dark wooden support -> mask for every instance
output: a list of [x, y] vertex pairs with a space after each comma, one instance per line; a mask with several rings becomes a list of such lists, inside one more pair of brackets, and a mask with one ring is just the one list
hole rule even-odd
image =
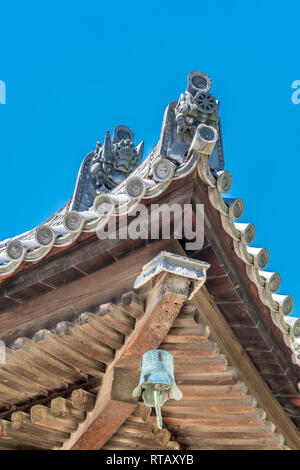
[[48, 353], [54, 356], [58, 359], [62, 357], [68, 365], [79, 369], [81, 373], [101, 378], [103, 376], [105, 369], [105, 365], [100, 361], [93, 359], [69, 346], [62, 337], [47, 330], [43, 329], [36, 333], [36, 338], [39, 343], [41, 348]]
[[82, 389], [78, 389], [73, 391], [71, 397], [72, 404], [74, 408], [84, 411], [92, 411], [94, 408], [96, 400], [96, 396], [93, 394]]
[[[29, 435], [25, 432], [13, 429], [13, 428], [10, 422], [2, 420], [0, 420], [0, 437], [7, 440], [7, 441], [12, 443], [17, 442], [28, 446], [32, 446], [36, 448], [45, 449], [49, 449], [49, 441], [41, 436], [42, 435], [38, 436], [33, 434]], [[58, 447], [62, 447], [62, 443], [59, 441], [51, 443]]]
[[88, 415], [86, 420], [71, 437], [70, 441], [66, 443], [64, 449], [81, 450], [99, 450], [113, 435], [137, 406], [137, 399], [132, 398], [132, 391], [138, 382], [138, 373], [135, 371], [129, 371], [122, 369], [116, 368], [110, 370], [105, 376], [102, 386], [98, 394], [93, 411]]
[[190, 280], [186, 278], [182, 278], [183, 288], [181, 282], [179, 289], [177, 282], [179, 276], [173, 275], [168, 273], [164, 273], [157, 278], [155, 287], [151, 290], [146, 302], [146, 310], [144, 316], [137, 320], [134, 334], [128, 338], [125, 349], [118, 364], [123, 367], [137, 368], [139, 367], [142, 354], [148, 350], [157, 348], [168, 333], [184, 302], [188, 298]]
[[6, 362], [5, 367], [9, 369], [10, 371], [25, 377], [31, 381], [36, 383], [40, 385], [43, 389], [50, 390], [54, 388], [62, 389], [67, 388], [67, 383], [55, 375], [46, 370], [41, 367], [31, 363], [28, 359], [25, 352], [25, 355], [22, 350], [17, 351], [10, 349], [6, 348]]
[[78, 420], [71, 417], [64, 418], [53, 416], [50, 408], [40, 405], [34, 405], [31, 409], [31, 419], [34, 424], [46, 427], [47, 428], [65, 432], [72, 432], [76, 430], [78, 425]]
[[78, 423], [84, 421], [86, 416], [84, 411], [79, 410], [73, 408], [73, 405], [71, 400], [66, 399], [62, 397], [57, 397], [51, 401], [51, 412], [53, 416], [64, 418], [71, 418], [78, 421]]
[[117, 350], [121, 348], [124, 342], [124, 335], [118, 332], [113, 328], [107, 325], [100, 317], [88, 312], [84, 312], [86, 313], [81, 314], [79, 318], [81, 329], [83, 332], [97, 341], [105, 344], [114, 350]]
[[11, 417], [11, 427], [16, 431], [21, 431], [25, 433], [30, 437], [32, 435], [39, 437], [49, 442], [49, 447], [52, 446], [52, 443], [60, 442], [64, 442], [68, 440], [71, 435], [67, 432], [51, 429], [34, 424], [31, 420], [30, 414], [22, 412], [14, 412]]
[[63, 341], [65, 345], [83, 354], [84, 354], [90, 358], [105, 364], [109, 364], [113, 360], [114, 354], [112, 349], [108, 346], [104, 344], [101, 344], [90, 336], [86, 334], [82, 331], [83, 329], [81, 325], [76, 324], [68, 322], [61, 322], [56, 326], [56, 331], [59, 336], [63, 336]]

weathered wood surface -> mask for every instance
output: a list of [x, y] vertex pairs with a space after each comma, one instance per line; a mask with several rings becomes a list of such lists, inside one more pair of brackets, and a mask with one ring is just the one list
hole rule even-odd
[[137, 400], [132, 397], [132, 391], [138, 382], [138, 375], [136, 371], [129, 373], [112, 368], [106, 374], [101, 388], [97, 396], [95, 406], [92, 412], [88, 415], [86, 420], [78, 429], [77, 433], [74, 433], [69, 441], [65, 444], [64, 449], [81, 450], [96, 450], [102, 447], [120, 427], [137, 405]]
[[[49, 449], [49, 441], [41, 436], [37, 436], [32, 434], [28, 435], [26, 432], [18, 431], [12, 428], [11, 423], [0, 419], [0, 437], [8, 442], [12, 444], [17, 443], [24, 446], [29, 447], [43, 449]], [[53, 444], [61, 448], [62, 443], [58, 441]]]
[[72, 391], [71, 400], [73, 407], [79, 410], [86, 411], [92, 411], [95, 405], [96, 398], [94, 394], [91, 393], [81, 389], [80, 389]]
[[[0, 419], [0, 449], [8, 450], [12, 449], [16, 450], [20, 449], [25, 450], [59, 449], [63, 447], [63, 443], [69, 439], [72, 431], [76, 430], [80, 422], [84, 421], [85, 417], [85, 412], [77, 408], [71, 399], [67, 399], [59, 397], [52, 400], [50, 404], [50, 408], [42, 405], [36, 405], [30, 408], [30, 414], [20, 411], [12, 413], [10, 421], [2, 419]], [[87, 392], [91, 404], [91, 396], [96, 396], [84, 390], [77, 390], [77, 396], [86, 397]]]
[[52, 415], [56, 417], [69, 418], [78, 422], [82, 422], [85, 420], [86, 416], [85, 412], [77, 409], [73, 407], [73, 403], [72, 400], [63, 398], [64, 397], [57, 397], [51, 401], [51, 411]]
[[136, 251], [118, 262], [118, 267], [111, 265], [60, 288], [50, 292], [40, 297], [27, 302], [0, 315], [0, 339], [9, 342], [21, 336], [29, 336], [39, 329], [52, 327], [58, 322], [72, 319], [81, 313], [87, 311], [111, 300], [120, 298], [123, 294], [131, 290], [135, 279], [141, 271], [144, 264], [162, 250], [168, 250], [173, 244], [173, 240], [165, 240], [155, 242], [144, 248]]
[[31, 409], [31, 419], [33, 423], [48, 428], [70, 433], [76, 430], [78, 425], [78, 420], [71, 417], [64, 417], [64, 418], [53, 415], [52, 410], [47, 407], [40, 405], [34, 405]]
[[[16, 406], [20, 409], [40, 402], [42, 397], [61, 395], [57, 399], [57, 403], [68, 405], [61, 393], [71, 391], [83, 382], [87, 384], [95, 379], [102, 380], [107, 366], [113, 362], [116, 350], [121, 349], [125, 341], [124, 328], [129, 335], [133, 330], [135, 318], [120, 306], [116, 306], [112, 304], [102, 304], [98, 313], [83, 313], [73, 322], [59, 322], [53, 331], [44, 329], [37, 331], [32, 339], [21, 337], [10, 348], [6, 348], [6, 364], [0, 367], [0, 379], [4, 380], [0, 384], [0, 404], [3, 414], [9, 407]], [[82, 406], [91, 406], [91, 396], [86, 392], [82, 392], [82, 396], [74, 394], [74, 400], [82, 400]], [[141, 305], [141, 298], [135, 293], [135, 301]]]
[[[114, 351], [110, 349], [110, 355], [98, 353], [97, 360], [93, 354], [95, 346], [93, 341], [91, 347], [87, 336], [80, 351], [77, 342], [63, 342], [63, 336], [58, 336], [55, 332], [43, 331], [38, 332], [39, 342], [37, 343], [31, 340], [22, 339], [22, 343], [18, 343], [18, 346], [22, 345], [24, 349], [15, 350], [7, 348], [6, 353], [6, 365], [0, 367], [0, 377], [3, 377], [5, 383], [0, 385], [0, 401], [2, 401], [2, 410], [5, 410], [6, 406], [18, 405], [22, 406], [27, 403], [34, 402], [42, 397], [46, 397], [54, 393], [69, 390], [71, 385], [79, 384], [84, 381], [88, 382], [93, 377], [102, 379], [107, 363], [113, 360]], [[102, 350], [101, 345], [96, 346]]]
[[13, 430], [25, 432], [29, 437], [32, 435], [39, 437], [41, 437], [49, 442], [49, 447], [55, 446], [57, 442], [64, 442], [69, 439], [69, 433], [67, 432], [55, 429], [50, 429], [46, 427], [40, 426], [32, 422], [30, 414], [22, 412], [16, 412], [12, 414], [11, 421], [11, 425]]

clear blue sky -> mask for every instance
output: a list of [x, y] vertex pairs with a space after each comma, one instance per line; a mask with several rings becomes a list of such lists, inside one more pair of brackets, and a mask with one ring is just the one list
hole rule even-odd
[[281, 293], [293, 295], [295, 302], [294, 312], [300, 315], [299, 272], [299, 209], [300, 105], [291, 104], [292, 82], [300, 79], [299, 44], [300, 1], [226, 1], [222, 0], [189, 2], [177, 1], [126, 2], [117, 0], [112, 2], [64, 0], [50, 2], [11, 0], [2, 3], [0, 13], [0, 79], [7, 83], [7, 105], [0, 105], [1, 205], [0, 240], [16, 235], [40, 224], [62, 206], [72, 195], [79, 166], [85, 154], [94, 149], [97, 140], [103, 140], [106, 129], [112, 130], [118, 123], [127, 124], [134, 130], [137, 140], [145, 140], [146, 154], [158, 140], [164, 108], [185, 90], [187, 73], [200, 69], [213, 79], [213, 94], [220, 99], [226, 167], [233, 174], [233, 188], [230, 195], [243, 198], [245, 205], [243, 221], [255, 223], [257, 233], [254, 245], [268, 248], [271, 255], [268, 270], [280, 272], [282, 279]]

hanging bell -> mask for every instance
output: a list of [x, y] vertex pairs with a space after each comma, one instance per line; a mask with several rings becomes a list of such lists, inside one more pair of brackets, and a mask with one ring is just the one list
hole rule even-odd
[[[136, 397], [140, 396], [141, 394], [145, 404], [150, 407], [155, 407], [156, 411], [158, 428], [162, 430], [162, 423], [161, 408], [168, 399], [180, 400], [182, 397], [182, 393], [175, 383], [174, 370], [174, 361], [172, 355], [166, 351], [162, 350], [149, 350], [142, 356], [141, 367], [141, 372], [139, 384], [133, 391], [133, 396]], [[142, 394], [142, 389], [144, 390]]]

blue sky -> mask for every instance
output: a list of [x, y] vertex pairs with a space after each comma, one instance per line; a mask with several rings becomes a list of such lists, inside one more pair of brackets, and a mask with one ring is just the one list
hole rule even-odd
[[292, 82], [300, 79], [299, 50], [299, 29], [300, 5], [299, 1], [213, 1], [182, 2], [175, 1], [125, 2], [117, 0], [113, 2], [54, 0], [50, 2], [11, 0], [1, 4], [0, 19], [0, 80], [5, 81], [7, 89], [7, 105], [0, 105], [1, 206], [0, 240], [13, 236], [39, 225], [63, 205], [72, 195], [79, 166], [85, 154], [94, 149], [97, 140], [103, 140], [106, 129], [112, 130], [118, 123], [129, 125], [136, 134], [136, 141], [144, 139], [146, 154], [158, 140], [164, 109], [185, 90], [187, 73], [198, 69], [208, 74], [213, 82], [212, 93], [220, 99], [226, 167], [234, 175], [231, 196], [241, 197], [246, 205], [242, 221], [255, 223], [257, 233], [254, 245], [268, 248], [271, 256], [268, 270], [280, 272], [282, 279], [281, 293], [292, 295], [295, 301], [295, 313], [300, 316], [300, 295], [298, 287], [299, 255], [299, 176], [298, 163], [300, 155], [300, 106], [292, 103]]

